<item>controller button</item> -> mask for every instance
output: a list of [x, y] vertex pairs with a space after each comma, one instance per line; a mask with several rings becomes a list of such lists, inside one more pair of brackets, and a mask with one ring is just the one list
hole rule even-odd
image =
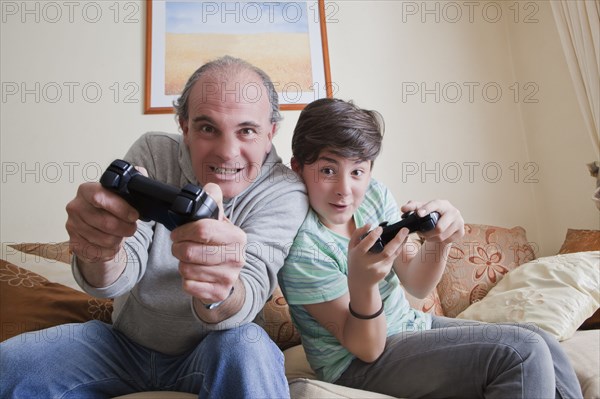
[[107, 170], [101, 177], [100, 183], [101, 183], [103, 187], [116, 189], [117, 187], [118, 189], [121, 179], [121, 175], [118, 173], [112, 172], [114, 171]]
[[186, 198], [182, 196], [178, 196], [174, 201], [172, 207], [172, 211], [178, 214], [183, 214], [183, 215], [191, 213], [194, 202], [188, 198]]
[[202, 191], [203, 190], [199, 187], [191, 184], [187, 184], [181, 189], [182, 193], [190, 194], [192, 198], [195, 199], [201, 195]]

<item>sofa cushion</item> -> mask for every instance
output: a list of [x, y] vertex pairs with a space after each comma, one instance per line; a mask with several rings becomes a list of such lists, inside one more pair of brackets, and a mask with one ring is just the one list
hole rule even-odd
[[521, 227], [515, 227], [510, 229], [494, 226], [474, 224], [465, 224], [465, 235], [454, 243], [449, 253], [447, 265], [440, 282], [437, 287], [444, 314], [448, 317], [454, 317], [464, 310], [471, 304], [483, 298], [493, 286], [497, 284], [507, 273], [522, 264], [535, 258], [533, 247], [528, 242], [525, 230]]
[[600, 230], [590, 230], [572, 229], [568, 229], [563, 243], [559, 251], [559, 254], [600, 250]]
[[456, 317], [467, 319], [498, 323], [519, 323], [534, 324], [553, 335], [559, 340], [569, 339], [581, 324], [600, 307], [600, 251], [591, 251], [545, 257], [529, 262], [510, 272], [480, 301], [471, 305]]
[[569, 339], [561, 342], [561, 346], [564, 350], [571, 362], [581, 386], [584, 398], [589, 399], [600, 399], [600, 330], [595, 330], [591, 331], [578, 331]]
[[[568, 229], [563, 243], [559, 251], [559, 254], [563, 254], [586, 251], [591, 251], [600, 250], [600, 230], [592, 230]], [[579, 328], [583, 330], [592, 329], [600, 329], [600, 308], [589, 318], [585, 320]]]
[[435, 288], [432, 292], [424, 298], [420, 299], [413, 296], [409, 293], [405, 291], [405, 295], [411, 307], [415, 309], [419, 310], [425, 313], [430, 313], [439, 316], [445, 316], [441, 303], [437, 288]]
[[295, 346], [300, 344], [300, 335], [292, 322], [288, 305], [278, 285], [271, 297], [265, 305], [262, 312], [263, 320], [262, 326], [266, 331], [272, 340], [283, 350], [290, 347]]
[[315, 380], [301, 378], [290, 381], [290, 395], [292, 399], [318, 399], [341, 398], [363, 399], [367, 398], [371, 399], [394, 399], [393, 397], [373, 392], [355, 389]]
[[61, 324], [87, 321], [95, 319], [110, 323], [112, 309], [112, 301], [107, 299], [99, 299], [61, 284], [51, 282], [42, 276], [29, 270], [17, 266], [4, 260], [0, 260], [0, 323], [2, 327], [0, 333], [0, 342], [22, 333], [53, 327]]

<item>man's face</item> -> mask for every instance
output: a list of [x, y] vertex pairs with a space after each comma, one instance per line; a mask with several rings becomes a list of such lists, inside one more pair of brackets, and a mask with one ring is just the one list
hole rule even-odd
[[191, 91], [188, 104], [188, 119], [180, 122], [185, 142], [189, 148], [194, 172], [199, 183], [203, 185], [210, 182], [219, 184], [225, 198], [234, 197], [250, 186], [259, 174], [266, 155], [271, 150], [272, 140], [276, 126], [270, 122], [271, 108], [265, 88], [259, 76], [251, 72], [244, 72], [234, 76], [230, 76], [228, 81], [222, 81], [211, 75], [203, 77], [194, 84]]

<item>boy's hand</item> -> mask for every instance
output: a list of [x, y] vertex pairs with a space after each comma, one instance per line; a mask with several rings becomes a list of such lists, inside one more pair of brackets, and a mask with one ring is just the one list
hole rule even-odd
[[394, 261], [401, 253], [403, 249], [403, 245], [408, 235], [408, 229], [404, 228], [385, 246], [382, 252], [377, 254], [369, 252], [369, 250], [380, 236], [383, 229], [379, 226], [361, 240], [361, 237], [369, 232], [370, 226], [366, 225], [355, 230], [350, 239], [348, 251], [348, 280], [349, 288], [352, 292], [353, 287], [372, 287], [377, 285], [390, 271]]
[[464, 236], [464, 221], [459, 211], [449, 202], [445, 200], [433, 200], [426, 203], [411, 201], [401, 207], [401, 212], [406, 212], [415, 211], [420, 217], [425, 216], [435, 211], [439, 213], [440, 217], [435, 228], [428, 232], [421, 234], [428, 241], [444, 243], [451, 243]]

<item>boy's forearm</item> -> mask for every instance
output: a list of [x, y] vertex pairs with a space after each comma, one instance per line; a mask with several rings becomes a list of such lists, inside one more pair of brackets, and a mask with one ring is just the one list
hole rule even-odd
[[387, 328], [385, 316], [383, 313], [376, 317], [371, 319], [364, 319], [356, 317], [350, 313], [350, 306], [356, 314], [364, 316], [376, 315], [383, 305], [377, 284], [373, 289], [364, 289], [364, 287], [355, 289], [350, 289], [350, 300], [347, 319], [344, 324], [343, 337], [343, 345], [357, 357], [366, 362], [372, 362], [380, 356], [384, 349], [387, 335]]
[[[412, 295], [418, 298], [423, 298], [429, 294], [436, 286], [439, 282], [443, 274], [447, 262], [448, 252], [452, 243], [446, 243], [425, 241], [415, 256], [410, 260], [403, 273], [402, 283], [406, 290]], [[394, 268], [397, 269], [395, 263]]]

